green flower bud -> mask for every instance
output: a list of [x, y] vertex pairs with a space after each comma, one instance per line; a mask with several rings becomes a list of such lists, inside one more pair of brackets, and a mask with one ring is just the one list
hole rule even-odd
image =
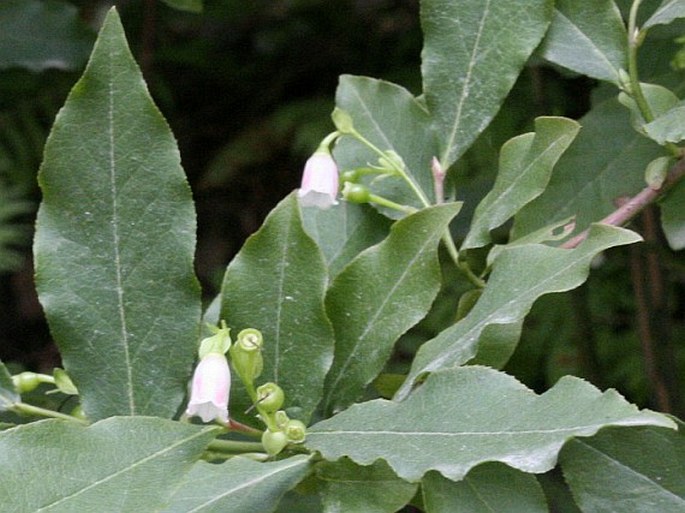
[[225, 354], [229, 349], [231, 345], [230, 330], [224, 321], [221, 322], [221, 327], [209, 326], [209, 327], [214, 333], [214, 335], [205, 338], [201, 341], [198, 355], [200, 359], [204, 358], [208, 353], [214, 353]]
[[241, 331], [238, 335], [237, 341], [230, 349], [231, 362], [234, 368], [244, 383], [252, 383], [261, 373], [263, 369], [263, 358], [261, 352], [263, 341], [262, 333], [255, 329], [249, 328]]
[[87, 417], [84, 412], [81, 405], [79, 404], [73, 408], [70, 414], [74, 417], [83, 420], [88, 420]]
[[342, 195], [344, 199], [352, 203], [368, 203], [370, 199], [371, 194], [369, 190], [366, 186], [349, 182], [345, 182], [342, 192]]
[[275, 413], [283, 405], [284, 399], [284, 393], [281, 387], [274, 383], [267, 382], [256, 389], [258, 404], [261, 409], [268, 413]]
[[262, 435], [261, 442], [267, 452], [270, 456], [275, 456], [281, 452], [289, 442], [288, 436], [283, 431], [274, 432], [267, 429]]
[[60, 368], [55, 368], [53, 371], [53, 376], [55, 381], [55, 385], [58, 389], [61, 392], [68, 395], [78, 395], [78, 391], [65, 370]]
[[284, 430], [290, 420], [287, 414], [284, 410], [280, 410], [276, 412], [275, 411], [274, 418], [276, 424], [279, 428], [280, 429]]
[[352, 169], [354, 170], [349, 170], [342, 173], [341, 172], [340, 178], [341, 182], [345, 183], [346, 182], [350, 182], [355, 183], [359, 180], [361, 173], [356, 169]]
[[13, 383], [19, 394], [30, 392], [36, 389], [42, 381], [36, 373], [27, 371], [16, 375], [12, 376]]
[[336, 106], [331, 115], [332, 120], [338, 132], [342, 134], [354, 134], [354, 127], [352, 118], [349, 113], [337, 107]]
[[285, 433], [290, 441], [296, 443], [301, 443], [305, 441], [306, 435], [306, 427], [304, 423], [298, 420], [292, 419], [287, 424], [285, 429]]

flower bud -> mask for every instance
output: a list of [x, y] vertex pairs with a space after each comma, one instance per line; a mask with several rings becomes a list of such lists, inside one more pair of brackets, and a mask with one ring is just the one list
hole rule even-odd
[[26, 371], [19, 374], [12, 376], [12, 379], [14, 386], [19, 394], [23, 394], [34, 390], [38, 387], [41, 382], [40, 378], [35, 372]]
[[252, 328], [248, 328], [241, 331], [238, 335], [236, 343], [230, 349], [231, 361], [234, 368], [244, 383], [252, 383], [261, 373], [263, 369], [263, 358], [261, 353], [261, 349], [263, 344], [263, 338], [260, 331]]
[[219, 418], [223, 423], [228, 423], [228, 403], [230, 391], [231, 378], [227, 360], [223, 353], [210, 352], [201, 359], [196, 368], [193, 376], [190, 399], [186, 412], [188, 416], [199, 416], [205, 423]]
[[330, 153], [326, 151], [317, 151], [306, 162], [298, 195], [302, 207], [317, 207], [321, 209], [327, 209], [337, 204], [336, 198], [338, 193], [339, 183], [338, 167]]
[[353, 134], [354, 132], [353, 120], [349, 113], [337, 107], [335, 107], [331, 115], [332, 120], [338, 132], [342, 134]]
[[285, 429], [285, 428], [290, 420], [287, 414], [284, 410], [280, 410], [276, 412], [275, 411], [274, 418], [275, 422], [279, 429]]
[[59, 391], [65, 394], [70, 395], [78, 395], [78, 391], [70, 378], [65, 370], [60, 368], [55, 368], [53, 371], [53, 375], [55, 384]]
[[356, 184], [351, 182], [345, 182], [342, 193], [344, 199], [352, 203], [368, 203], [370, 199], [371, 194], [369, 190], [366, 186], [360, 184]]
[[284, 399], [284, 393], [281, 387], [274, 383], [267, 382], [256, 389], [258, 405], [262, 410], [268, 413], [274, 413], [283, 405]]
[[296, 443], [300, 443], [304, 441], [306, 436], [306, 427], [304, 423], [295, 419], [291, 419], [287, 424], [284, 431], [290, 441]]
[[281, 452], [289, 442], [288, 436], [284, 432], [280, 431], [274, 432], [267, 429], [263, 432], [261, 440], [262, 444], [269, 455], [274, 456]]

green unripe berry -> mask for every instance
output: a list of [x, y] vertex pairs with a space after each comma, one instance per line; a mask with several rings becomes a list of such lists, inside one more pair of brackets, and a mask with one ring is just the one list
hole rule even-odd
[[296, 443], [300, 443], [304, 441], [306, 436], [306, 427], [304, 423], [300, 421], [295, 419], [291, 419], [287, 424], [285, 429], [285, 433], [290, 441]]
[[16, 375], [12, 376], [13, 383], [19, 394], [30, 392], [36, 389], [41, 382], [41, 380], [37, 374], [33, 372], [26, 371]]
[[281, 387], [274, 383], [267, 382], [256, 389], [258, 405], [262, 410], [268, 413], [274, 413], [283, 405], [284, 399], [284, 393]]
[[270, 456], [274, 456], [280, 453], [289, 442], [288, 436], [282, 431], [274, 432], [267, 429], [262, 435], [261, 441], [266, 451]]
[[343, 198], [348, 201], [352, 203], [369, 203], [371, 194], [368, 188], [363, 185], [350, 182], [345, 182], [342, 193]]

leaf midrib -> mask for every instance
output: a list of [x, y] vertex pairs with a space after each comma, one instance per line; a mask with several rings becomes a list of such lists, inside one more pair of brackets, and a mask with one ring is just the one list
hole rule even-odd
[[121, 328], [121, 338], [124, 355], [127, 387], [127, 395], [130, 415], [135, 415], [136, 411], [134, 395], [131, 357], [130, 352], [130, 343], [128, 335], [128, 324], [124, 301], [123, 275], [120, 248], [118, 191], [116, 182], [117, 172], [115, 149], [115, 133], [114, 115], [115, 111], [114, 100], [114, 86], [112, 78], [114, 74], [113, 65], [115, 50], [110, 49], [108, 55], [108, 120], [109, 163], [111, 196], [112, 200], [112, 231], [117, 301], [117, 306]]

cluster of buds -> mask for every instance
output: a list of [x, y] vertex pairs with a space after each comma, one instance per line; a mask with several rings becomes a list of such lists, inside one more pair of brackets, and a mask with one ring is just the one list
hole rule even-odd
[[251, 398], [260, 418], [267, 427], [262, 436], [262, 444], [269, 455], [273, 456], [279, 453], [290, 443], [302, 443], [306, 435], [306, 427], [301, 421], [290, 419], [282, 408], [285, 398], [283, 390], [275, 383], [269, 382], [255, 388], [255, 379], [259, 377], [263, 369], [263, 359], [262, 354], [263, 338], [260, 331], [250, 328], [242, 330], [238, 335], [236, 342], [232, 343], [228, 329], [223, 321], [221, 327], [211, 327], [214, 334], [201, 342], [199, 353], [200, 359], [193, 376], [189, 403], [186, 412], [187, 416], [198, 416], [205, 422], [217, 420], [228, 425], [229, 417], [228, 407], [230, 391], [231, 374], [226, 356], [226, 352], [230, 355], [231, 365], [242, 382]]
[[[352, 119], [348, 113], [336, 107], [332, 115], [336, 130], [324, 138], [317, 149], [306, 162], [298, 195], [301, 206], [327, 209], [338, 204], [337, 199], [341, 180], [343, 184], [341, 195], [347, 201], [353, 203], [373, 203], [393, 209], [405, 212], [409, 211], [407, 207], [395, 203], [372, 193], [368, 186], [361, 183], [361, 178], [367, 175], [375, 175], [377, 179], [392, 176], [408, 179], [404, 162], [398, 154], [391, 150], [381, 151], [361, 135], [354, 127]], [[341, 174], [331, 151], [331, 145], [344, 135], [353, 137], [379, 155], [377, 164], [350, 170]]]

